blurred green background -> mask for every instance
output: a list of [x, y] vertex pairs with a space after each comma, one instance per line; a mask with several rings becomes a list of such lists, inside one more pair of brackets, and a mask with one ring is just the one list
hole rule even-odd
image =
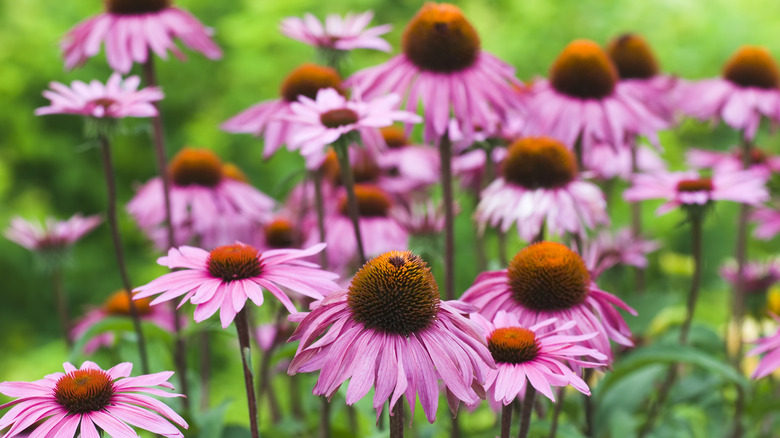
[[[175, 2], [215, 29], [215, 39], [225, 52], [222, 60], [214, 62], [189, 51], [187, 62], [158, 62], [159, 81], [166, 95], [162, 104], [170, 155], [185, 145], [208, 147], [217, 151], [225, 160], [239, 163], [257, 187], [280, 200], [300, 177], [301, 159], [283, 151], [267, 162], [261, 160], [261, 142], [249, 136], [228, 134], [218, 129], [219, 124], [258, 101], [277, 98], [280, 81], [294, 66], [313, 59], [314, 49], [280, 35], [277, 26], [282, 17], [375, 10], [374, 25], [390, 22], [395, 28], [386, 38], [397, 48], [404, 25], [422, 3], [418, 1], [333, 0], [328, 2], [296, 0], [244, 0], [228, 2], [182, 0]], [[50, 81], [105, 80], [111, 74], [102, 53], [74, 71], [65, 72], [57, 45], [66, 31], [80, 21], [101, 11], [100, 1], [0, 0], [0, 227], [4, 229], [14, 214], [33, 219], [53, 215], [63, 219], [79, 212], [87, 215], [105, 212], [105, 189], [97, 149], [82, 137], [82, 119], [74, 116], [33, 116], [34, 109], [48, 104], [41, 94]], [[664, 71], [692, 79], [718, 75], [723, 62], [742, 44], [761, 44], [777, 56], [780, 52], [776, 18], [780, 15], [780, 3], [773, 0], [667, 0], [639, 1], [565, 0], [475, 0], [457, 2], [481, 34], [483, 48], [514, 65], [521, 80], [544, 74], [559, 51], [572, 39], [589, 38], [601, 43], [624, 31], [642, 33], [655, 49]], [[68, 356], [60, 342], [49, 280], [26, 249], [0, 238], [0, 381], [36, 379], [57, 369]], [[650, 235], [664, 242], [664, 249], [650, 261], [648, 298], [633, 297], [629, 269], [610, 274], [602, 287], [623, 296], [635, 305], [648, 304], [631, 323], [641, 335], [658, 323], [658, 316], [680, 319], [687, 282], [688, 231], [677, 212], [655, 219], [652, 205], [643, 210]], [[76, 245], [65, 277], [72, 315], [80, 315], [87, 304], [97, 304], [119, 287], [107, 226], [103, 225]], [[736, 206], [721, 205], [705, 224], [706, 260], [703, 301], [696, 318], [720, 333], [728, 311], [728, 289], [717, 275], [717, 267], [733, 252]], [[114, 145], [121, 203], [128, 201], [138, 185], [157, 174], [147, 121], [127, 121]], [[681, 168], [683, 148], [691, 145], [726, 149], [738, 136], [724, 127], [713, 131], [705, 124], [687, 123], [682, 129], [661, 136], [672, 167]], [[157, 255], [124, 213], [122, 224], [133, 283], [142, 285], [165, 271], [154, 264]], [[469, 255], [474, 244], [467, 207], [460, 217], [458, 292], [469, 286], [477, 273]], [[387, 60], [390, 55], [357, 50], [345, 68], [349, 72]], [[627, 224], [627, 209], [613, 192], [614, 223]], [[777, 247], [775, 242], [751, 242], [752, 254], [767, 254]], [[243, 402], [232, 405], [229, 416], [239, 420], [243, 414]], [[759, 141], [776, 147], [776, 142], [764, 134]], [[442, 405], [439, 417], [447, 417]], [[239, 390], [239, 383], [226, 383]], [[219, 392], [211, 400], [221, 401]]]

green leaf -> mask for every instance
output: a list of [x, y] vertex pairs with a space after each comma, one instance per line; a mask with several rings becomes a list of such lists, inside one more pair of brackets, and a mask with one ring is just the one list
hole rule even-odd
[[199, 438], [210, 438], [222, 436], [222, 434], [224, 427], [224, 414], [230, 402], [223, 402], [218, 406], [196, 417], [196, 421], [200, 431], [198, 435]]

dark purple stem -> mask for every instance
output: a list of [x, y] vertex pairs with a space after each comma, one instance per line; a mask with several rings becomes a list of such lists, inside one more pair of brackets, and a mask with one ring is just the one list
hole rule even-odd
[[348, 144], [342, 139], [332, 145], [337, 155], [341, 172], [342, 179], [347, 195], [348, 209], [353, 226], [356, 240], [358, 253], [360, 260], [360, 265], [363, 265], [367, 260], [365, 254], [362, 236], [359, 224], [359, 211], [358, 204], [354, 189], [354, 177], [349, 157]]
[[444, 266], [444, 286], [446, 300], [452, 300], [455, 298], [454, 289], [455, 250], [454, 233], [454, 200], [452, 180], [452, 145], [448, 133], [444, 133], [439, 142], [439, 148], [441, 172], [441, 179], [445, 218], [445, 231]]
[[527, 438], [530, 429], [531, 421], [531, 416], [535, 402], [536, 390], [528, 381], [526, 385], [525, 397], [523, 401], [520, 419], [520, 428], [518, 438]]
[[59, 317], [64, 339], [69, 350], [73, 347], [73, 340], [71, 336], [71, 324], [65, 292], [63, 278], [62, 266], [56, 266], [52, 272], [51, 278], [52, 282], [52, 287], [55, 300], [55, 303]]
[[512, 403], [502, 406], [501, 421], [501, 438], [509, 438], [511, 433], [511, 428], [512, 414], [513, 408]]
[[259, 438], [257, 402], [254, 386], [252, 370], [250, 365], [251, 361], [250, 334], [246, 311], [246, 309], [242, 309], [236, 316], [235, 323], [239, 341], [240, 352], [241, 356], [247, 397], [250, 425], [250, 430], [252, 438]]
[[395, 405], [392, 410], [389, 420], [390, 426], [390, 438], [403, 438], [404, 430], [404, 411], [403, 406], [404, 398], [402, 395], [397, 401]]

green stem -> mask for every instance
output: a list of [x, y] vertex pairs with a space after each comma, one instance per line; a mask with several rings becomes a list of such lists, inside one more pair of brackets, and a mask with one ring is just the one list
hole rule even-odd
[[[631, 213], [631, 227], [633, 238], [640, 238], [642, 229], [641, 204], [640, 200], [630, 203]], [[641, 295], [645, 289], [645, 272], [643, 268], [635, 267], [634, 270], [635, 290]], [[631, 148], [631, 159], [632, 175], [638, 174], [638, 145], [635, 140]]]
[[63, 274], [62, 267], [58, 265], [53, 269], [51, 277], [53, 293], [55, 299], [55, 303], [60, 321], [61, 327], [66, 345], [69, 350], [73, 348], [73, 340], [71, 336], [71, 323], [68, 308], [63, 279]]
[[342, 179], [347, 195], [348, 209], [353, 226], [355, 235], [358, 253], [360, 260], [360, 265], [362, 265], [367, 261], [364, 248], [363, 241], [359, 224], [359, 211], [358, 204], [354, 189], [354, 177], [349, 157], [348, 144], [342, 139], [332, 145], [337, 155], [340, 167]]

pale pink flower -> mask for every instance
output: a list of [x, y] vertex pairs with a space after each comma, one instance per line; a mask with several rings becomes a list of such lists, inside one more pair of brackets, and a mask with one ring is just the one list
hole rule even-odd
[[752, 170], [742, 171], [714, 171], [711, 177], [701, 177], [698, 172], [693, 171], [675, 172], [658, 172], [650, 174], [640, 174], [633, 177], [632, 185], [624, 193], [624, 198], [629, 201], [638, 201], [650, 199], [664, 199], [668, 201], [660, 206], [656, 213], [660, 215], [680, 206], [705, 206], [716, 200], [726, 200], [753, 205], [758, 205], [768, 199], [769, 195], [765, 185], [768, 177], [764, 172]]
[[[274, 201], [269, 197], [245, 182], [234, 178], [225, 172], [223, 164], [214, 153], [206, 149], [183, 148], [168, 166], [171, 177], [170, 197], [171, 207], [171, 220], [174, 230], [175, 246], [197, 240], [202, 247], [211, 248], [240, 240], [252, 242], [262, 230], [262, 226], [271, 220]], [[125, 208], [161, 250], [168, 250], [168, 242], [162, 180], [157, 176], [142, 186]]]
[[[502, 310], [497, 313], [492, 323], [479, 314], [471, 315], [472, 320], [480, 326], [486, 334], [488, 348], [496, 364], [496, 369], [486, 369], [485, 387], [490, 401], [504, 405], [510, 405], [518, 396], [523, 397], [528, 384], [552, 401], [556, 401], [550, 386], [572, 386], [580, 392], [589, 396], [590, 392], [587, 384], [571, 369], [569, 364], [575, 364], [586, 368], [606, 366], [607, 356], [595, 350], [581, 345], [583, 342], [598, 336], [597, 332], [579, 335], [570, 335], [564, 334], [576, 325], [576, 321], [558, 321], [555, 317], [545, 320], [531, 326], [521, 323], [516, 314], [508, 313]], [[584, 360], [588, 355], [594, 362]]]
[[774, 123], [780, 121], [780, 95], [778, 66], [770, 53], [765, 47], [755, 46], [742, 46], [724, 65], [722, 78], [706, 79], [684, 85], [680, 92], [677, 107], [683, 114], [703, 120], [723, 121], [732, 128], [743, 131], [744, 138], [750, 140], [754, 139], [763, 116]]
[[[314, 99], [320, 89], [332, 88], [344, 93], [341, 87], [341, 78], [338, 72], [332, 68], [309, 63], [305, 63], [290, 72], [281, 85], [280, 90], [281, 98], [259, 103], [251, 107], [228, 120], [221, 125], [221, 129], [234, 133], [246, 133], [258, 136], [263, 136], [263, 158], [270, 158], [284, 143], [292, 150], [297, 149], [289, 146], [290, 135], [301, 128], [300, 124], [287, 120], [286, 117], [291, 115], [291, 104], [298, 101], [299, 96], [305, 96]], [[315, 154], [311, 156], [305, 156], [307, 169], [314, 170], [321, 165], [325, 154]]]
[[47, 218], [43, 224], [35, 223], [26, 221], [20, 217], [11, 218], [10, 226], [6, 229], [4, 234], [6, 238], [32, 251], [61, 250], [71, 246], [83, 236], [99, 225], [103, 219], [98, 215], [84, 217], [78, 214], [65, 221], [58, 221], [53, 218]]
[[289, 341], [301, 340], [296, 353], [287, 373], [322, 371], [312, 393], [330, 398], [347, 379], [351, 379], [346, 391], [346, 403], [350, 405], [361, 399], [374, 387], [373, 405], [379, 417], [386, 401], [391, 411], [401, 396], [405, 395], [413, 415], [418, 394], [426, 417], [431, 424], [435, 419], [439, 397], [438, 381], [443, 380], [451, 406], [457, 406], [457, 399], [472, 405], [479, 400], [486, 369], [495, 366], [477, 326], [464, 315], [476, 309], [459, 301], [441, 301], [435, 280], [425, 262], [411, 252], [392, 251], [371, 260], [355, 275], [347, 292], [334, 293], [324, 299], [312, 312], [290, 317], [301, 323]]
[[[747, 356], [753, 356], [765, 353], [767, 354], [760, 360], [759, 364], [751, 376], [754, 379], [760, 379], [772, 373], [780, 367], [780, 328], [775, 334], [758, 340], [759, 345], [747, 353]], [[771, 314], [772, 318], [780, 324], [780, 319], [777, 315]]]
[[[357, 100], [348, 100], [334, 89], [328, 88], [319, 90], [315, 100], [304, 96], [299, 96], [299, 101], [291, 104], [291, 114], [283, 117], [287, 120], [299, 124], [299, 128], [291, 135], [289, 142], [291, 147], [298, 148], [304, 157], [312, 155], [323, 155], [326, 147], [334, 143], [348, 133], [358, 131], [362, 137], [366, 137], [367, 132], [374, 131], [374, 135], [380, 136], [376, 129], [389, 126], [396, 122], [419, 123], [422, 119], [414, 113], [395, 109], [400, 99], [398, 95], [392, 94], [376, 98], [369, 101]], [[367, 147], [378, 148], [376, 142], [367, 142]]]
[[[742, 157], [743, 153], [741, 147], [735, 147], [731, 151], [725, 152], [697, 149], [688, 149], [686, 152], [686, 161], [691, 167], [699, 169], [706, 168], [718, 169], [716, 171], [736, 171], [744, 168]], [[776, 172], [780, 172], [780, 157], [771, 155], [763, 150], [753, 147], [750, 152], [750, 157], [749, 168], [757, 170], [761, 170], [768, 173]]]
[[83, 64], [89, 58], [98, 54], [102, 43], [106, 45], [106, 57], [109, 65], [112, 69], [122, 73], [130, 72], [134, 62], [143, 64], [147, 62], [152, 52], [166, 60], [169, 49], [180, 59], [186, 58], [173, 40], [178, 39], [188, 47], [201, 53], [211, 59], [219, 59], [222, 55], [221, 49], [211, 40], [211, 30], [204, 27], [197, 19], [187, 12], [171, 5], [171, 0], [151, 0], [147, 1], [125, 0], [106, 0], [107, 11], [81, 23], [67, 33], [61, 44], [67, 70]]
[[615, 265], [627, 265], [645, 269], [647, 265], [647, 254], [660, 248], [660, 244], [655, 241], [647, 240], [637, 236], [627, 227], [613, 232], [606, 229], [600, 231], [595, 237], [583, 240], [583, 248], [579, 251], [593, 278], [597, 278], [604, 272]]
[[480, 49], [480, 40], [476, 31], [457, 7], [449, 4], [426, 3], [406, 27], [403, 37], [403, 52], [382, 65], [362, 70], [349, 78], [348, 83], [353, 84], [369, 98], [390, 93], [406, 97], [406, 110], [415, 111], [421, 102], [425, 116], [424, 138], [426, 142], [438, 141], [449, 129], [451, 112], [459, 129], [470, 140], [478, 129], [489, 130], [505, 121], [511, 112], [516, 111], [522, 106], [515, 87], [521, 84], [514, 76], [514, 68]]
[[508, 148], [507, 155], [502, 163], [500, 176], [482, 191], [475, 215], [476, 220], [482, 229], [487, 225], [498, 227], [505, 233], [515, 224], [520, 237], [527, 241], [533, 240], [545, 226], [550, 235], [559, 235], [568, 232], [582, 235], [586, 229], [609, 222], [604, 195], [597, 186], [578, 177], [576, 160], [571, 152], [560, 142], [546, 137], [525, 137], [516, 141]]
[[219, 310], [222, 327], [226, 328], [244, 307], [246, 300], [251, 299], [258, 307], [263, 304], [263, 289], [267, 290], [282, 303], [289, 312], [296, 312], [295, 306], [282, 288], [293, 291], [316, 300], [338, 289], [338, 285], [332, 281], [339, 276], [323, 270], [304, 259], [320, 252], [326, 245], [320, 244], [304, 250], [292, 249], [283, 249], [260, 252], [251, 246], [240, 243], [222, 246], [210, 251], [188, 246], [170, 249], [167, 256], [158, 258], [158, 264], [174, 269], [184, 268], [164, 275], [134, 290], [136, 300], [160, 294], [150, 304], [155, 305], [185, 295], [180, 304], [189, 301], [196, 305], [194, 316], [195, 322], [202, 322]]
[[184, 419], [163, 403], [149, 396], [168, 397], [181, 397], [181, 395], [164, 391], [158, 388], [173, 389], [173, 385], [167, 381], [174, 373], [169, 371], [129, 378], [133, 365], [127, 361], [104, 371], [96, 363], [85, 361], [79, 370], [68, 362], [63, 364], [66, 373], [53, 373], [40, 380], [29, 382], [0, 382], [0, 393], [16, 399], [0, 406], [0, 410], [8, 407], [12, 407], [0, 420], [0, 431], [10, 426], [3, 438], [19, 437], [20, 433], [38, 421], [42, 421], [29, 436], [30, 438], [73, 437], [78, 433], [81, 438], [99, 438], [98, 427], [111, 437], [137, 437], [136, 433], [132, 426], [169, 438], [183, 438], [184, 436], [172, 422], [187, 430], [188, 426]]
[[757, 209], [752, 213], [751, 219], [759, 224], [754, 231], [754, 233], [757, 238], [766, 240], [774, 237], [780, 230], [780, 208], [775, 207], [768, 207], [764, 206]]
[[546, 241], [531, 245], [518, 252], [509, 265], [508, 269], [481, 273], [470, 288], [462, 296], [462, 300], [477, 307], [480, 314], [488, 319], [493, 319], [501, 310], [516, 315], [522, 326], [532, 326], [551, 318], [558, 318], [559, 323], [577, 321], [572, 330], [573, 335], [588, 335], [593, 332], [599, 333], [596, 337], [583, 341], [583, 346], [594, 349], [607, 356], [609, 364], [613, 357], [610, 345], [610, 339], [623, 346], [633, 346], [630, 330], [615, 306], [636, 316], [636, 311], [615, 296], [599, 289], [593, 280], [585, 263], [579, 255], [562, 244]]
[[[444, 207], [441, 203], [435, 203], [431, 198], [424, 202], [412, 202], [411, 204], [403, 206], [397, 206], [391, 209], [390, 214], [394, 219], [400, 223], [409, 234], [420, 235], [436, 235], [442, 232], [445, 226]], [[455, 213], [457, 214], [458, 209], [456, 205]]]
[[327, 16], [324, 25], [314, 16], [309, 13], [304, 14], [303, 19], [296, 17], [285, 18], [280, 25], [281, 33], [291, 38], [305, 43], [319, 49], [346, 51], [357, 49], [372, 49], [387, 52], [391, 52], [391, 45], [379, 36], [389, 32], [393, 27], [388, 24], [366, 29], [373, 17], [373, 11], [369, 11], [354, 15], [349, 13], [343, 18], [337, 14], [331, 14]]
[[557, 139], [573, 150], [579, 141], [583, 157], [589, 155], [595, 144], [604, 144], [616, 149], [627, 149], [631, 147], [636, 136], [647, 136], [652, 142], [657, 143], [656, 132], [667, 127], [667, 121], [647, 107], [637, 96], [628, 92], [625, 83], [618, 80], [616, 68], [600, 46], [590, 40], [575, 40], [564, 49], [551, 67], [549, 80], [540, 79], [534, 81], [526, 98], [528, 107], [532, 109], [529, 113], [525, 129], [526, 135], [544, 135]]
[[[488, 151], [482, 148], [478, 148], [473, 150], [468, 150], [453, 157], [452, 162], [452, 166], [453, 174], [458, 177], [463, 188], [478, 193], [482, 190], [486, 173], [488, 162]], [[491, 157], [494, 174], [497, 170], [499, 165], [506, 157], [507, 149], [503, 147], [496, 147], [491, 149]]]
[[43, 95], [50, 100], [50, 105], [35, 109], [35, 115], [60, 114], [74, 114], [97, 118], [152, 117], [158, 114], [154, 102], [161, 100], [164, 94], [158, 87], [149, 87], [138, 89], [140, 82], [140, 78], [136, 76], [131, 76], [123, 80], [119, 73], [113, 73], [105, 85], [95, 79], [88, 84], [81, 81], [73, 81], [70, 87], [58, 82], [50, 82], [51, 90], [44, 91]]
[[[617, 149], [610, 145], [604, 144], [594, 144], [589, 153], [583, 157], [584, 167], [596, 177], [603, 179], [620, 178], [628, 181], [634, 173], [632, 164], [631, 149], [627, 148]], [[667, 166], [665, 162], [654, 148], [645, 145], [635, 144], [636, 154], [637, 167], [639, 172], [648, 173], [666, 170]]]
[[[774, 284], [780, 281], [780, 259], [771, 259], [764, 261], [750, 261], [744, 265], [742, 274], [744, 283], [743, 290], [749, 294], [764, 293]], [[736, 262], [730, 261], [722, 266], [720, 270], [720, 275], [728, 282], [736, 287], [738, 279], [738, 268]]]
[[395, 175], [388, 178], [387, 184], [383, 186], [386, 190], [393, 192], [409, 192], [421, 190], [437, 183], [440, 177], [440, 158], [437, 149], [428, 145], [418, 144], [412, 144], [402, 129], [394, 125], [379, 129], [387, 148], [381, 153], [376, 156], [377, 165], [388, 174]]

